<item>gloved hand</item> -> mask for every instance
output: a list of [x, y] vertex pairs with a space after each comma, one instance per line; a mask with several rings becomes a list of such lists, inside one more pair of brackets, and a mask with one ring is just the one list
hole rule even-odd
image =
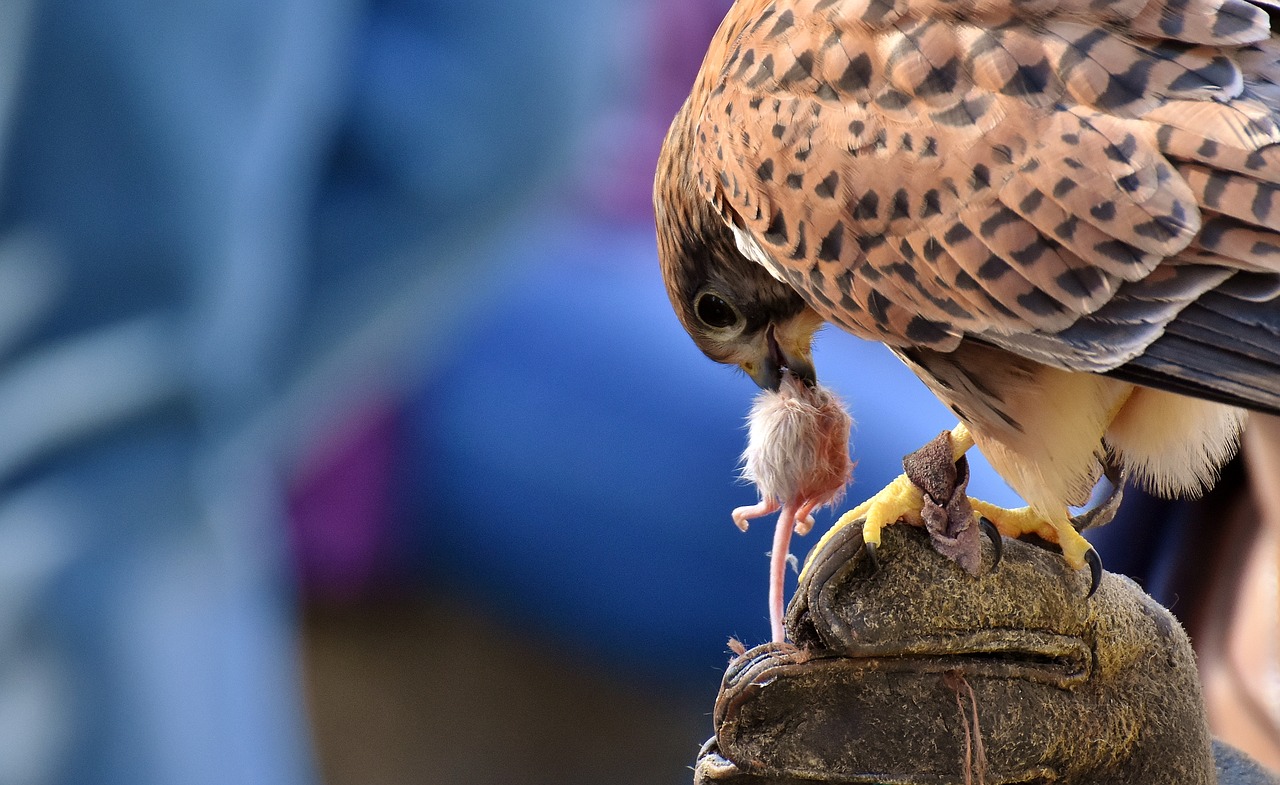
[[1088, 599], [1089, 576], [1069, 569], [1056, 551], [1006, 539], [998, 566], [991, 542], [982, 541], [979, 573], [975, 578], [931, 548], [925, 531], [904, 525], [886, 528], [875, 570], [862, 555], [861, 526], [847, 526], [812, 558], [787, 612], [787, 626], [793, 645], [766, 644], [736, 657], [727, 670], [713, 711], [716, 736], [703, 747], [695, 770], [696, 785], [796, 785], [813, 782], [954, 785], [1013, 783], [1275, 785], [1279, 782], [1236, 751], [1210, 742], [1191, 644], [1176, 620], [1129, 579], [1106, 572], [1097, 593]]

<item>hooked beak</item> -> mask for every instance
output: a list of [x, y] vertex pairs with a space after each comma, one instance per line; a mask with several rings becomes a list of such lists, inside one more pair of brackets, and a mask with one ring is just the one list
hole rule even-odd
[[765, 337], [767, 350], [763, 359], [749, 374], [760, 388], [776, 392], [780, 388], [784, 373], [788, 371], [798, 377], [810, 388], [816, 386], [816, 372], [808, 349], [789, 351], [782, 346], [777, 338], [774, 325], [770, 325], [766, 330]]

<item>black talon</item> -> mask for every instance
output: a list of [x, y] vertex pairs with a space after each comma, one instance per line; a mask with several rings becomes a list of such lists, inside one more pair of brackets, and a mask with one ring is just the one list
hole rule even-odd
[[866, 557], [870, 564], [872, 572], [879, 571], [879, 563], [877, 553], [878, 546], [874, 543], [870, 542], [864, 542], [864, 549]]
[[1114, 463], [1114, 458], [1107, 458], [1104, 463], [1104, 475], [1112, 487], [1107, 496], [1093, 508], [1071, 519], [1072, 526], [1079, 532], [1105, 525], [1114, 519], [1124, 498], [1124, 491], [1128, 473], [1126, 469]]
[[1002, 559], [1003, 551], [1003, 538], [997, 527], [988, 519], [983, 516], [979, 516], [979, 522], [980, 528], [987, 536], [991, 540], [993, 548], [993, 557], [992, 572], [998, 567]]
[[1103, 569], [1101, 558], [1095, 549], [1091, 548], [1086, 553], [1084, 557], [1091, 571], [1091, 586], [1086, 598], [1091, 598], [1099, 587], [1102, 579]]

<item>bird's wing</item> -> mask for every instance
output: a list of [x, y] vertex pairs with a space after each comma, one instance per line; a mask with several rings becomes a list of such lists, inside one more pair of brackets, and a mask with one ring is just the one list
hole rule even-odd
[[[1132, 360], [1111, 371], [1109, 375], [1133, 382], [1206, 399], [1280, 415], [1280, 300], [1276, 299], [1276, 280], [1267, 281], [1256, 291], [1248, 288], [1256, 282], [1250, 278], [1239, 287], [1228, 285], [1203, 295], [1169, 322], [1163, 334]], [[1260, 303], [1252, 298], [1253, 292], [1271, 291], [1271, 299]]]
[[735, 229], [742, 250], [794, 286], [821, 315], [856, 334], [895, 345], [948, 350], [975, 339], [1058, 368], [1112, 373], [1146, 384], [1260, 408], [1280, 408], [1280, 392], [1254, 389], [1280, 377], [1279, 280], [1280, 276], [1280, 90], [1271, 80], [1278, 53], [1263, 9], [1241, 0], [782, 0], [752, 3], [752, 16], [732, 26], [698, 109], [693, 168], [705, 195]]

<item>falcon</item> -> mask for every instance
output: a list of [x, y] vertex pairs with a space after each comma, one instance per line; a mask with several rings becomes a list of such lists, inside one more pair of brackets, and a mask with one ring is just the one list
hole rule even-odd
[[[815, 385], [810, 342], [824, 322], [888, 346], [959, 418], [952, 440], [956, 458], [975, 445], [1029, 506], [1015, 511], [973, 503], [1006, 536], [1032, 533], [1057, 544], [1071, 566], [1100, 568], [1096, 555], [1071, 523], [1069, 506], [1085, 505], [1104, 468], [1117, 467], [1159, 495], [1191, 495], [1206, 489], [1236, 448], [1246, 409], [1280, 414], [1280, 46], [1260, 5], [1242, 0], [738, 0], [718, 29], [693, 88], [664, 141], [654, 187], [661, 271], [676, 315], [701, 350], [713, 360], [738, 366], [764, 390], [777, 390], [787, 372]], [[904, 476], [854, 510], [872, 547], [884, 525], [919, 514], [920, 494]]]

